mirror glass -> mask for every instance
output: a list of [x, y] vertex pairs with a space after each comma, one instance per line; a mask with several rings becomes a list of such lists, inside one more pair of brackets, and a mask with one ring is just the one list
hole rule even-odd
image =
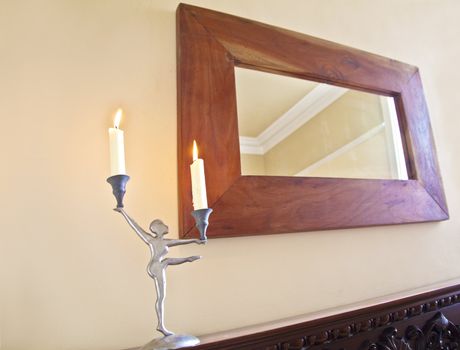
[[238, 125], [239, 131], [242, 175], [322, 177], [385, 179], [396, 179], [407, 180], [408, 176], [394, 98], [306, 80], [235, 67], [237, 98]]

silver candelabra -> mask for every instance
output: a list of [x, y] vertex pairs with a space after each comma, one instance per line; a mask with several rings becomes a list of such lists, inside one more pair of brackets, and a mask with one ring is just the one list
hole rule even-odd
[[159, 338], [154, 339], [142, 347], [140, 350], [167, 350], [198, 345], [200, 342], [198, 338], [191, 335], [175, 334], [166, 328], [164, 322], [164, 305], [166, 294], [166, 270], [168, 266], [175, 265], [179, 265], [188, 262], [192, 262], [201, 258], [201, 256], [192, 256], [184, 258], [166, 258], [170, 247], [195, 243], [198, 244], [203, 244], [207, 242], [206, 231], [209, 223], [208, 219], [212, 211], [210, 208], [195, 210], [191, 213], [195, 220], [197, 228], [200, 234], [200, 239], [167, 239], [163, 237], [168, 233], [168, 226], [158, 219], [152, 221], [149, 227], [149, 233], [136, 223], [126, 212], [123, 205], [123, 198], [126, 191], [126, 185], [129, 179], [129, 175], [116, 175], [108, 178], [107, 181], [111, 184], [117, 203], [115, 210], [123, 216], [129, 225], [135, 232], [149, 247], [151, 254], [151, 259], [147, 266], [147, 273], [154, 280], [157, 297], [155, 306], [158, 323], [156, 330], [164, 335]]

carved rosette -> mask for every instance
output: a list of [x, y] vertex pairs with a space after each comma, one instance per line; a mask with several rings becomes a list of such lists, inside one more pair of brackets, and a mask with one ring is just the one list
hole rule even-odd
[[[451, 322], [439, 311], [433, 318], [428, 321], [422, 329], [415, 326], [408, 326], [404, 335], [399, 335], [396, 327], [389, 327], [385, 328], [377, 342], [372, 342], [366, 341], [359, 350], [460, 350], [460, 328]], [[306, 337], [301, 337], [265, 348], [264, 350], [306, 350], [322, 344], [326, 345], [340, 338], [352, 336], [353, 331], [359, 331], [363, 329], [356, 324], [355, 327], [350, 327], [324, 332]], [[384, 317], [375, 320], [374, 324], [379, 324], [383, 325], [389, 320]], [[367, 330], [372, 328], [370, 324], [366, 325], [370, 327], [363, 327]], [[400, 313], [398, 318], [404, 318], [403, 313]], [[345, 350], [356, 350], [354, 349], [342, 349]], [[327, 346], [322, 349], [327, 350]]]
[[437, 313], [435, 317], [424, 327], [425, 345], [425, 349], [431, 349], [454, 350], [459, 348], [460, 338], [460, 333], [458, 327], [451, 322], [441, 313]]
[[[388, 312], [370, 314], [368, 318], [352, 319], [328, 328], [319, 327], [313, 332], [309, 332], [285, 335], [279, 334], [278, 341], [269, 342], [263, 341], [263, 344], [252, 343], [249, 347], [245, 346], [241, 349], [249, 350], [439, 350], [460, 350], [460, 328], [446, 318], [442, 312], [445, 307], [449, 307], [451, 316], [453, 310], [459, 310], [460, 294], [458, 290], [451, 295], [431, 299], [420, 303], [416, 303]], [[432, 314], [437, 311], [435, 315], [424, 324], [418, 319], [428, 317], [427, 313]], [[404, 325], [405, 333], [403, 334], [397, 329]], [[240, 349], [239, 347], [227, 347], [231, 350]], [[376, 334], [382, 330], [380, 336], [375, 340]]]
[[455, 350], [459, 349], [460, 339], [460, 332], [458, 327], [451, 322], [439, 311], [435, 316], [426, 323], [422, 330], [417, 327], [413, 326], [408, 327], [404, 336], [398, 336], [398, 330], [393, 327], [386, 328], [383, 332], [378, 342], [372, 343], [366, 342], [361, 350]]

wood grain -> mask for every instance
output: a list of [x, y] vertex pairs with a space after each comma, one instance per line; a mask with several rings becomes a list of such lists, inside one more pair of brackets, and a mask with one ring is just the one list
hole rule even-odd
[[[192, 148], [193, 140], [197, 140], [200, 158], [205, 159], [205, 176], [207, 181], [208, 201], [211, 205], [216, 202], [237, 179], [240, 175], [240, 156], [239, 151], [229, 153], [229, 149], [239, 149], [238, 130], [236, 115], [236, 93], [234, 81], [234, 67], [231, 60], [222, 60], [226, 55], [226, 51], [220, 44], [210, 37], [200, 24], [187, 11], [178, 10], [178, 19], [178, 140], [179, 199], [179, 210], [186, 215], [180, 215], [180, 221], [181, 233], [195, 225], [190, 214], [193, 209], [192, 204], [191, 189], [190, 166], [192, 162]], [[225, 171], [213, 171], [213, 169], [225, 169]], [[212, 131], [219, 130], [218, 134]], [[222, 85], [222, 81], [228, 82]]]
[[367, 180], [320, 178], [300, 178], [278, 177], [243, 176], [215, 203], [212, 224], [209, 228], [209, 234], [213, 237], [230, 237], [237, 236], [239, 232], [251, 232], [255, 234], [270, 234], [282, 232], [296, 232], [345, 228], [413, 222], [422, 222], [434, 220], [445, 215], [443, 211], [421, 185], [417, 180], [404, 181], [398, 180]]
[[[448, 219], [448, 211], [439, 170], [429, 118], [418, 69], [411, 65], [328, 41], [242, 18], [188, 5], [180, 4], [177, 11], [178, 95], [178, 152], [180, 237], [198, 236], [190, 213], [192, 209], [190, 171], [192, 142], [196, 138], [204, 160], [209, 203], [214, 209], [208, 231], [208, 238], [267, 234], [443, 220]], [[235, 65], [253, 69], [318, 81], [356, 89], [395, 97], [410, 180], [380, 180], [247, 176], [241, 175], [234, 69]]]

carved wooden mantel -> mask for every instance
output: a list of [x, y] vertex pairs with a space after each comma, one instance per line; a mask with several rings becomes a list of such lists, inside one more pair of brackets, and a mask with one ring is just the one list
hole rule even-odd
[[195, 347], [196, 350], [252, 349], [275, 350], [385, 350], [425, 350], [432, 349], [447, 350], [460, 349], [460, 334], [458, 326], [460, 322], [460, 285], [453, 286], [382, 304], [321, 319], [311, 321], [244, 337], [224, 340]]
[[451, 286], [347, 312], [282, 327], [224, 339], [213, 339], [209, 337], [202, 337], [203, 344], [189, 349], [200, 350], [316, 350], [460, 350], [460, 284]]

